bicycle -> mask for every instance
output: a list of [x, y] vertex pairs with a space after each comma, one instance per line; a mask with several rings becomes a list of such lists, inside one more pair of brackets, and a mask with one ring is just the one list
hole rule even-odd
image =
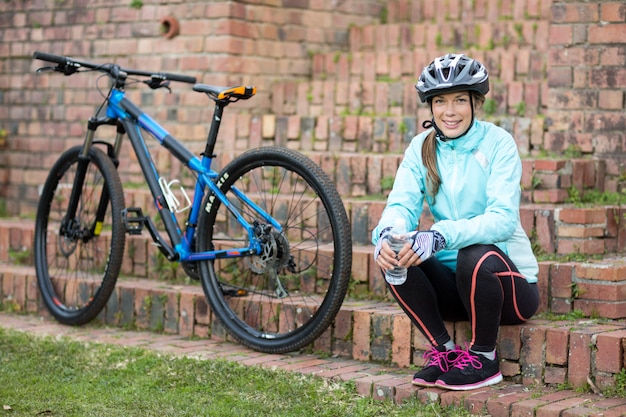
[[[55, 71], [68, 76], [84, 72], [97, 72], [110, 79], [107, 93], [97, 85], [104, 101], [88, 121], [84, 142], [65, 151], [52, 167], [42, 189], [35, 222], [34, 250], [38, 286], [45, 306], [59, 322], [70, 325], [80, 325], [91, 321], [103, 310], [115, 287], [123, 259], [126, 234], [141, 234], [144, 227], [168, 262], [180, 262], [188, 275], [201, 281], [203, 291], [212, 310], [233, 337], [245, 346], [267, 353], [283, 353], [303, 348], [321, 335], [333, 321], [344, 299], [350, 279], [352, 251], [350, 227], [342, 201], [334, 185], [322, 169], [303, 154], [283, 147], [273, 146], [251, 149], [237, 156], [218, 173], [211, 168], [222, 115], [227, 104], [253, 97], [257, 89], [251, 86], [220, 87], [197, 83], [193, 76], [128, 69], [112, 63], [98, 64], [37, 51], [33, 58], [57, 65], [38, 68], [36, 72]], [[170, 82], [193, 84], [193, 91], [205, 94], [216, 103], [204, 150], [198, 157], [126, 96], [127, 85], [145, 83], [152, 89], [170, 88]], [[169, 241], [165, 239], [150, 217], [144, 215], [141, 207], [126, 207], [118, 169], [120, 148], [126, 135], [129, 139]], [[145, 133], [156, 140], [195, 176], [194, 194], [179, 201], [180, 193], [173, 183], [160, 176], [145, 141]], [[116, 126], [115, 138], [107, 140], [95, 140], [95, 130], [104, 125]], [[184, 210], [188, 211], [184, 228], [180, 227], [177, 217]]]

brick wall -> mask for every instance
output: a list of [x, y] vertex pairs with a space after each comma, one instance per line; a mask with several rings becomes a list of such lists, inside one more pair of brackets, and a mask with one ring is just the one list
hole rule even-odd
[[626, 122], [625, 103], [626, 81], [626, 47], [624, 36], [626, 32], [626, 3], [622, 1], [599, 1], [591, 2], [569, 1], [555, 1], [551, 8], [550, 46], [548, 58], [549, 67], [547, 83], [550, 92], [547, 111], [547, 132], [544, 139], [545, 150], [561, 151], [575, 145], [585, 153], [607, 159], [608, 189], [618, 189], [617, 177], [624, 177], [626, 157]]
[[[0, 130], [2, 134], [0, 161], [0, 197], [5, 199], [7, 213], [26, 215], [34, 211], [38, 186], [43, 183], [47, 169], [62, 150], [81, 141], [86, 120], [102, 100], [96, 89], [95, 77], [83, 74], [69, 78], [57, 74], [35, 75], [34, 71], [40, 63], [32, 62], [32, 53], [37, 50], [101, 62], [113, 61], [127, 67], [177, 72], [196, 76], [200, 82], [216, 85], [255, 84], [260, 94], [252, 100], [238, 104], [237, 108], [249, 113], [263, 114], [269, 110], [273, 84], [276, 79], [306, 79], [310, 73], [310, 56], [317, 52], [347, 49], [347, 26], [367, 24], [378, 18], [381, 6], [376, 0], [314, 1], [298, 0], [206, 1], [143, 1], [143, 7], [134, 9], [132, 0], [72, 0], [61, 2], [19, 0], [0, 3]], [[190, 92], [187, 85], [175, 85], [173, 94], [136, 89], [129, 92], [131, 99], [160, 120], [169, 119], [164, 127], [199, 153], [202, 149], [200, 143], [206, 135], [205, 121], [210, 119], [212, 109], [207, 98]], [[181, 26], [179, 35], [169, 39], [161, 35], [161, 20], [170, 16], [176, 18]], [[133, 181], [139, 174], [134, 160], [126, 158], [121, 167], [124, 181]], [[179, 169], [172, 160], [156, 157], [162, 169]], [[235, 114], [228, 112], [224, 129], [234, 129]], [[254, 126], [240, 126], [240, 131], [256, 133]], [[249, 148], [248, 137], [245, 143], [239, 143], [240, 149]], [[248, 123], [257, 121], [248, 117]]]
[[[234, 137], [220, 146], [225, 159], [246, 148], [275, 142], [313, 154], [342, 185], [357, 197], [367, 191], [363, 184], [377, 185], [397, 160], [383, 158], [378, 173], [347, 164], [338, 154], [398, 154], [427, 115], [427, 109], [417, 105], [413, 85], [421, 68], [434, 56], [443, 52], [463, 50], [486, 62], [493, 77], [491, 96], [499, 104], [491, 118], [513, 132], [522, 154], [534, 156], [562, 152], [573, 146], [584, 155], [606, 160], [605, 189], [616, 190], [624, 179], [626, 152], [624, 97], [626, 89], [626, 6], [623, 1], [475, 0], [450, 0], [440, 4], [425, 0], [354, 0], [144, 1], [142, 8], [133, 8], [131, 0], [62, 1], [0, 1], [0, 194], [8, 213], [26, 215], [34, 211], [38, 192], [49, 167], [62, 150], [81, 141], [85, 120], [101, 102], [94, 76], [34, 75], [33, 51], [40, 50], [104, 62], [113, 60], [126, 66], [194, 74], [201, 82], [226, 85], [238, 83], [254, 84], [260, 89], [257, 98], [229, 107], [223, 126], [225, 137]], [[199, 153], [211, 110], [205, 97], [189, 92], [189, 86], [175, 84], [173, 92], [129, 89], [130, 97], [145, 110], [166, 121], [165, 127]], [[142, 181], [135, 162], [127, 151], [120, 167], [124, 182]], [[180, 34], [168, 40], [161, 33], [161, 20], [171, 15], [179, 20]], [[154, 149], [158, 167], [176, 176], [181, 167], [162, 151]]]

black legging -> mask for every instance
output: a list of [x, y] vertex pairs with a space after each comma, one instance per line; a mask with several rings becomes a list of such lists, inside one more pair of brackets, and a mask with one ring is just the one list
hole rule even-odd
[[528, 283], [507, 255], [494, 245], [473, 245], [458, 251], [456, 274], [434, 257], [416, 267], [409, 267], [407, 282], [398, 286], [388, 285], [393, 295], [401, 307], [427, 339], [435, 346], [441, 346], [450, 339], [443, 321], [470, 321], [472, 336], [470, 347], [476, 351], [492, 351], [496, 345], [499, 325], [504, 324], [519, 324], [530, 318], [538, 309], [539, 299], [537, 285]]

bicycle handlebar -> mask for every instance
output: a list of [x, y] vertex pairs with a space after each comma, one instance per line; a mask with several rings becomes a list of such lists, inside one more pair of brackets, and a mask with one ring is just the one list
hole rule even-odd
[[66, 75], [72, 75], [81, 68], [88, 68], [108, 73], [112, 75], [114, 68], [129, 75], [133, 75], [142, 76], [164, 80], [168, 80], [192, 84], [196, 83], [196, 77], [160, 72], [153, 72], [131, 69], [121, 68], [115, 65], [109, 64], [97, 64], [89, 62], [76, 60], [69, 57], [57, 55], [37, 51], [33, 53], [33, 58], [48, 62], [55, 63], [58, 65], [58, 70], [62, 72]]

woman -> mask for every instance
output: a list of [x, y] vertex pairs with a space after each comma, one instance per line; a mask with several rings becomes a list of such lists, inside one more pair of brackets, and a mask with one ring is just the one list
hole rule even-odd
[[[482, 105], [489, 88], [488, 72], [481, 63], [461, 54], [448, 54], [436, 59], [422, 71], [416, 86], [420, 99], [431, 107], [432, 119], [423, 124], [428, 130], [416, 136], [405, 152], [378, 226], [372, 232], [376, 261], [383, 271], [399, 266], [408, 267], [408, 278], [403, 285], [388, 285], [391, 293], [404, 311], [433, 346], [425, 355], [426, 365], [414, 375], [413, 384], [421, 386], [434, 386], [455, 390], [468, 390], [498, 383], [502, 378], [496, 353], [498, 329], [501, 324], [519, 324], [531, 318], [539, 304], [537, 281], [538, 266], [519, 218], [521, 162], [514, 139], [504, 130], [490, 123], [475, 119], [475, 113]], [[456, 346], [444, 326], [444, 321], [470, 321], [471, 339], [466, 349]], [[397, 255], [389, 248], [388, 239], [393, 222], [399, 217], [404, 219], [411, 233], [407, 234], [408, 242]], [[418, 227], [424, 201], [428, 204], [435, 221], [430, 230], [420, 231]]]

